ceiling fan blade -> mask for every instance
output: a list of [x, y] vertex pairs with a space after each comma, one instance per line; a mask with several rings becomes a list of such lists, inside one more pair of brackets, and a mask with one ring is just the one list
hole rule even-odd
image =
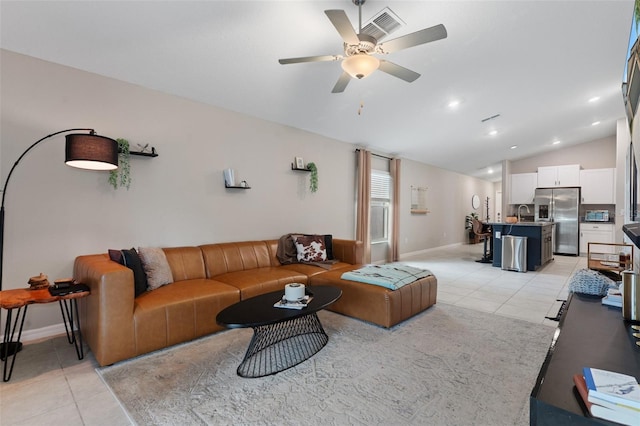
[[325, 13], [328, 17], [344, 41], [346, 43], [350, 45], [358, 45], [360, 41], [355, 31], [344, 10], [325, 10]]
[[426, 43], [442, 39], [447, 37], [447, 32], [445, 27], [441, 24], [412, 33], [379, 44], [376, 50], [379, 53], [389, 53]]
[[408, 82], [412, 82], [419, 78], [420, 74], [408, 69], [391, 62], [380, 59], [379, 70], [401, 79]]
[[342, 59], [342, 56], [338, 55], [326, 55], [324, 56], [318, 56], [302, 57], [294, 58], [280, 59], [277, 61], [281, 64], [291, 64], [296, 63], [313, 62], [332, 61], [336, 61]]
[[351, 79], [351, 77], [347, 72], [343, 72], [336, 83], [332, 91], [332, 93], [342, 93], [345, 89]]

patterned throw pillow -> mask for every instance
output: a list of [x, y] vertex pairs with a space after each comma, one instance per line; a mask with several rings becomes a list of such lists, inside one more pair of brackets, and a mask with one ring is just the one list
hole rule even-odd
[[147, 277], [148, 290], [153, 290], [165, 285], [173, 282], [172, 273], [165, 254], [161, 248], [149, 248], [139, 247], [138, 252], [142, 265]]
[[301, 236], [296, 236], [294, 240], [297, 252], [297, 259], [301, 262], [321, 262], [327, 260], [327, 254], [324, 242], [324, 236], [320, 235], [305, 235]]

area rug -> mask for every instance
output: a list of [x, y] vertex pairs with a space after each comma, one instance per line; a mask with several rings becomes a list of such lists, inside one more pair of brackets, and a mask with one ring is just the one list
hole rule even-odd
[[295, 367], [275, 375], [256, 379], [241, 378], [235, 375], [253, 332], [249, 329], [229, 330], [192, 342], [102, 368], [98, 372], [134, 421], [140, 425], [492, 425], [528, 425], [529, 398], [555, 329], [550, 327], [471, 310], [441, 303], [389, 330], [327, 311], [320, 312], [319, 316], [330, 340], [319, 353]]

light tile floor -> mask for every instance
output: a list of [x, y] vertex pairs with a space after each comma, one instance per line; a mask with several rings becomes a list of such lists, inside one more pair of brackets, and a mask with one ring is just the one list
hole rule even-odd
[[[95, 371], [97, 364], [88, 348], [84, 360], [78, 361], [73, 345], [68, 344], [65, 335], [38, 342], [25, 342], [25, 348], [18, 355], [11, 382], [0, 383], [0, 424], [4, 426], [15, 425], [63, 425], [67, 426], [84, 425], [128, 425], [132, 423]], [[438, 279], [438, 303], [446, 303], [555, 327], [558, 323], [544, 318], [548, 316], [555, 317], [562, 303], [556, 299], [566, 299], [568, 279], [575, 270], [586, 267], [586, 259], [582, 257], [555, 256], [554, 260], [535, 272], [520, 273], [501, 270], [490, 265], [474, 262], [481, 256], [482, 244], [453, 246], [434, 250], [402, 260], [408, 264], [431, 270]]]

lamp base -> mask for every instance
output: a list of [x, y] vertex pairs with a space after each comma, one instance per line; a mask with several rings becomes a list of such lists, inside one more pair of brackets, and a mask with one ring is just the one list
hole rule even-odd
[[1, 343], [0, 346], [0, 360], [5, 361], [5, 349], [6, 351], [7, 357], [12, 356], [17, 353], [21, 351], [22, 349], [23, 344], [20, 342], [9, 342], [5, 343]]

